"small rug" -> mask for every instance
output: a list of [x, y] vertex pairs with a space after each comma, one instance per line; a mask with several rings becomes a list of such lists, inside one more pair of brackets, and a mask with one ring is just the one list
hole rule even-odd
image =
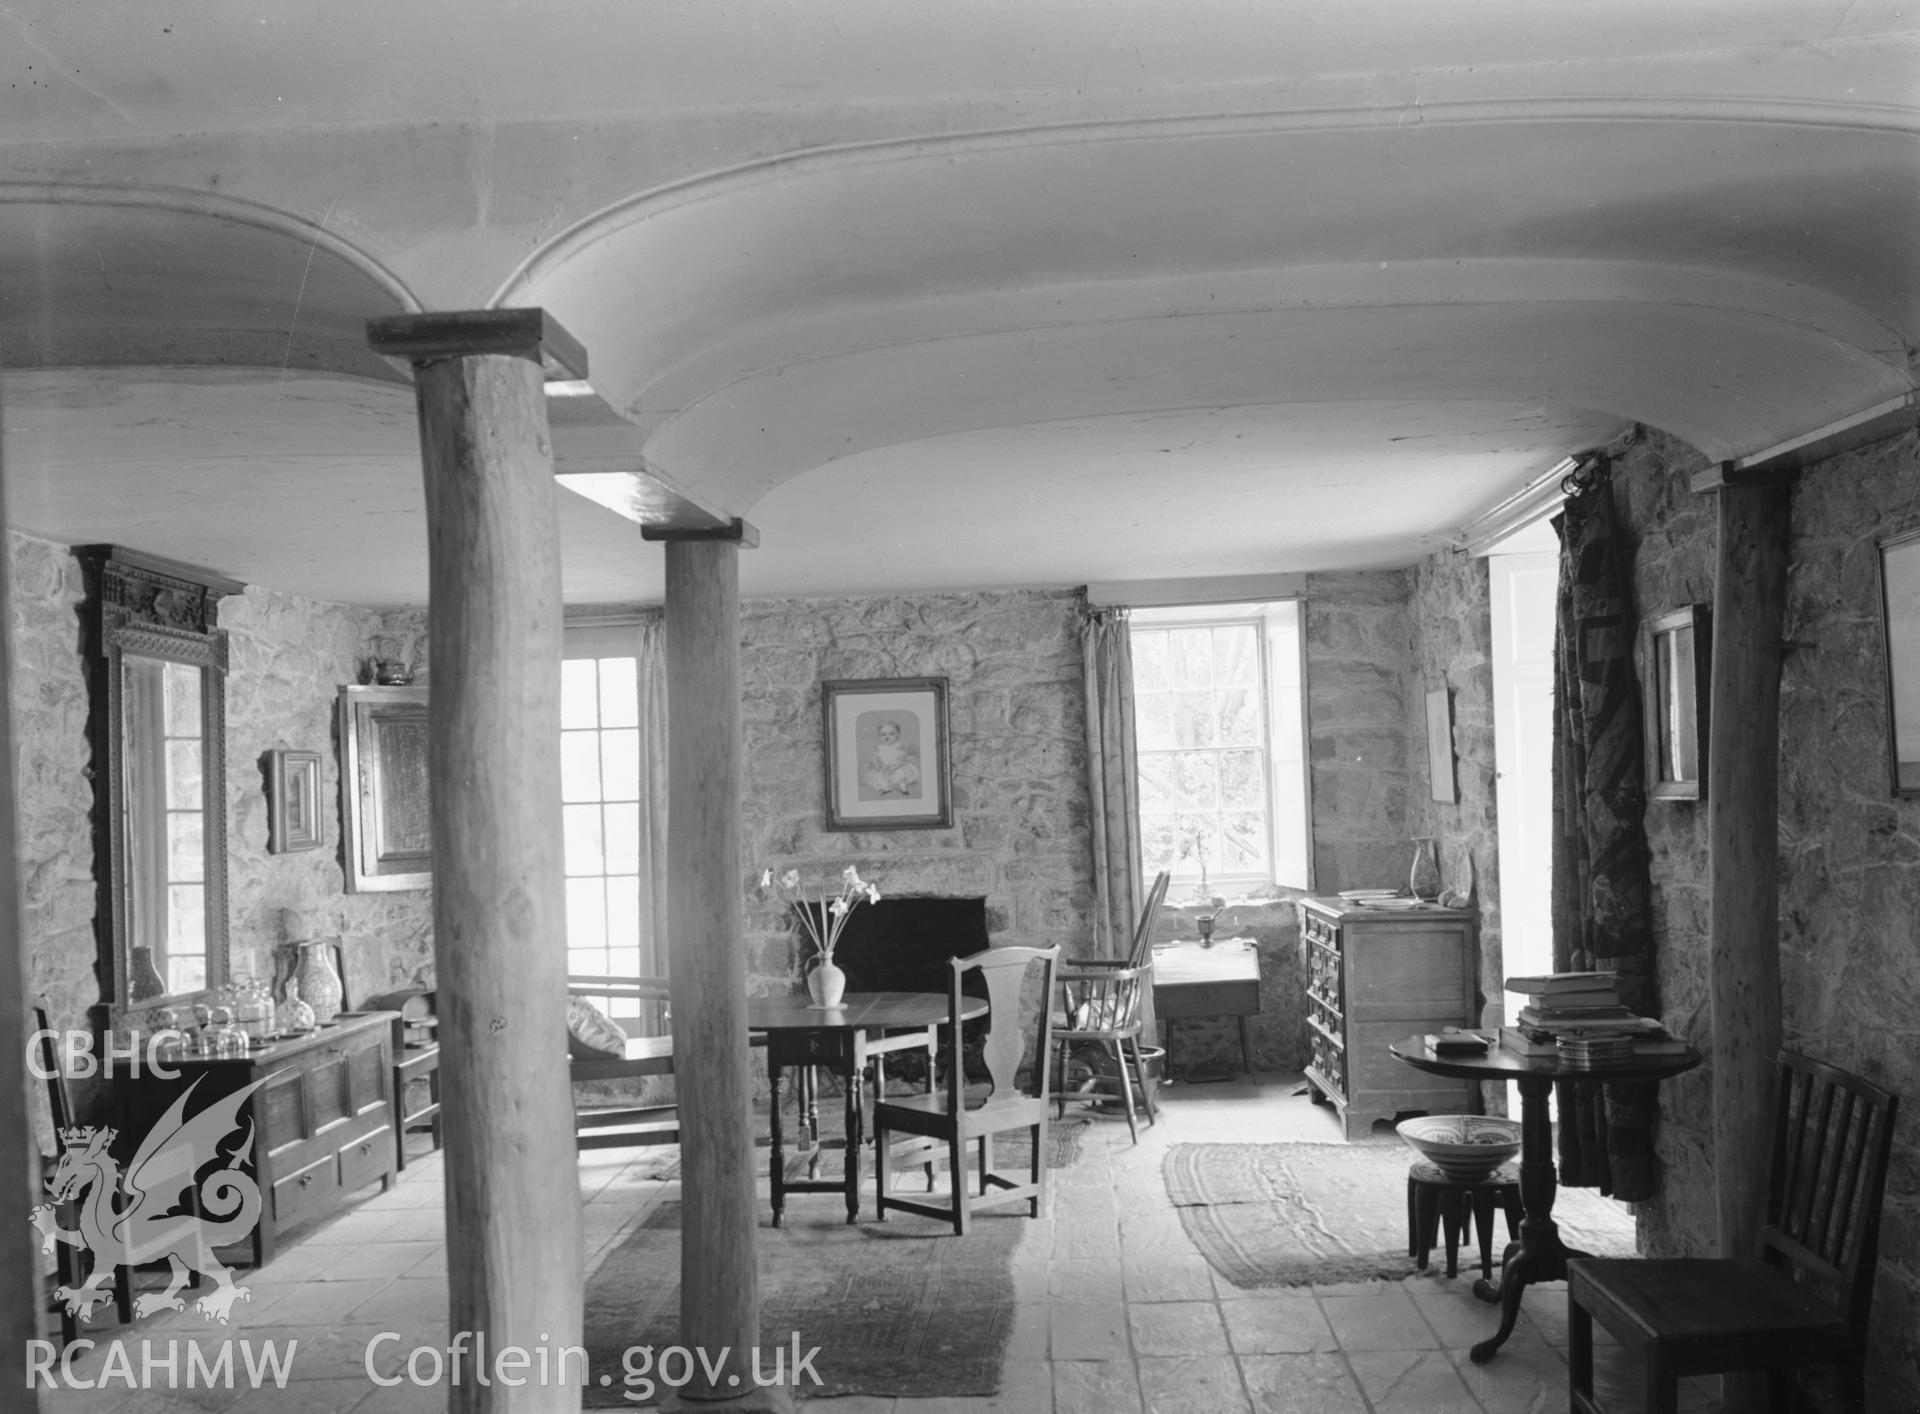
[[[1386, 1278], [1398, 1280], [1418, 1270], [1408, 1253], [1406, 1178], [1414, 1153], [1403, 1145], [1277, 1144], [1177, 1144], [1167, 1153], [1162, 1172], [1186, 1233], [1212, 1266], [1237, 1287], [1253, 1289]], [[1590, 1190], [1562, 1189], [1556, 1195], [1553, 1215], [1568, 1245], [1602, 1256], [1632, 1256], [1635, 1222], [1615, 1205]], [[1478, 1268], [1477, 1238], [1462, 1244], [1461, 1271]], [[1496, 1217], [1493, 1250], [1497, 1258], [1505, 1243], [1504, 1218]]]
[[[801, 1399], [849, 1395], [925, 1397], [994, 1395], [1015, 1309], [1010, 1254], [1030, 1222], [1021, 1204], [978, 1213], [968, 1237], [958, 1238], [943, 1224], [908, 1214], [894, 1214], [881, 1226], [867, 1213], [861, 1224], [798, 1221], [790, 1208], [786, 1227], [773, 1230], [763, 1210], [756, 1242], [761, 1298], [760, 1340], [764, 1369], [771, 1374], [776, 1347], [793, 1354], [820, 1347], [809, 1367], [822, 1383], [802, 1378], [795, 1392]], [[585, 1345], [594, 1382], [583, 1392], [585, 1408], [635, 1407], [623, 1386], [623, 1353], [635, 1346], [651, 1346], [655, 1353], [679, 1344], [680, 1203], [666, 1201], [605, 1260], [587, 1283]], [[611, 1385], [598, 1385], [601, 1374], [612, 1374]]]

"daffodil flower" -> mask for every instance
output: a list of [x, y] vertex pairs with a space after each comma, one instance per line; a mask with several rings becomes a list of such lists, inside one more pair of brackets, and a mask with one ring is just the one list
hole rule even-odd
[[[814, 944], [820, 962], [831, 962], [838, 938], [855, 906], [862, 901], [878, 903], [882, 896], [877, 885], [861, 879], [855, 866], [849, 865], [840, 872], [841, 885], [837, 896], [808, 898], [800, 889], [801, 877], [798, 867], [787, 869], [778, 876], [778, 889], [794, 907], [809, 938]], [[761, 888], [774, 886], [775, 876], [770, 867], [760, 874]]]

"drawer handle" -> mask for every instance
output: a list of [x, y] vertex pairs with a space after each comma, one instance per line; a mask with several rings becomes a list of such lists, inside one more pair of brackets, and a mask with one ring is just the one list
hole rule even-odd
[[372, 1147], [371, 1142], [367, 1141], [360, 1144], [359, 1149], [359, 1153], [363, 1156], [370, 1156]]
[[298, 1183], [301, 1188], [307, 1188], [313, 1181], [314, 1175], [310, 1173], [299, 1176]]

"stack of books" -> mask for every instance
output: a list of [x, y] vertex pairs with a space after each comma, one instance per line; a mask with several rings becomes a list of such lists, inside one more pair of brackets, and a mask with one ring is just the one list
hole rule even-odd
[[1636, 1053], [1634, 1037], [1624, 1033], [1594, 1033], [1582, 1036], [1568, 1035], [1559, 1037], [1556, 1044], [1558, 1057], [1563, 1067], [1574, 1069], [1590, 1069], [1631, 1060]]
[[1437, 1057], [1454, 1056], [1485, 1056], [1492, 1047], [1492, 1039], [1487, 1033], [1448, 1026], [1439, 1033], [1426, 1033], [1424, 1037], [1425, 1048], [1429, 1054]]
[[[1595, 972], [1566, 972], [1506, 979], [1506, 988], [1527, 998], [1513, 1025], [1501, 1028], [1501, 1045], [1522, 1055], [1559, 1056], [1569, 1063], [1589, 1063], [1600, 1057], [1684, 1052], [1685, 1043], [1672, 1039], [1657, 1020], [1636, 1015], [1621, 1002], [1614, 974]], [[1576, 1044], [1570, 1057], [1566, 1043], [1606, 1042], [1600, 1046]]]

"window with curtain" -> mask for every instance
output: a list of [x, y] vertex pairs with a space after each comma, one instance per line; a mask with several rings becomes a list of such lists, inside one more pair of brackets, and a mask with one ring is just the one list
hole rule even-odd
[[[641, 761], [636, 658], [632, 629], [568, 629], [562, 672], [561, 715], [562, 796], [569, 975], [641, 976]], [[639, 1018], [637, 1001], [601, 997], [595, 1003], [617, 1018]]]
[[1142, 864], [1146, 879], [1165, 869], [1172, 872], [1176, 892], [1238, 893], [1274, 884], [1305, 888], [1311, 883], [1300, 604], [1290, 600], [1256, 604], [1205, 605], [1135, 609], [1130, 617]]

